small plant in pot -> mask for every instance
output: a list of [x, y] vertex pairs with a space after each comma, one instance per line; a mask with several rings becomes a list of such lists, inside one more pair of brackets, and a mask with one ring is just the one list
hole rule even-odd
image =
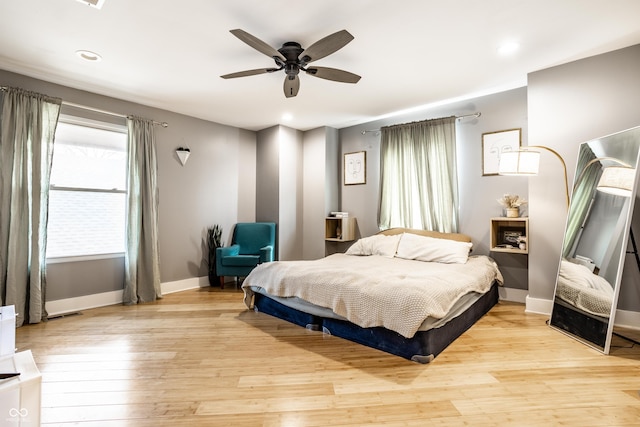
[[217, 224], [207, 227], [207, 233], [206, 240], [208, 251], [208, 257], [207, 261], [208, 267], [208, 275], [210, 286], [214, 286], [215, 284], [219, 284], [216, 268], [216, 252], [217, 248], [222, 247], [221, 237], [222, 233], [222, 228]]
[[496, 200], [505, 208], [507, 218], [508, 217], [519, 217], [519, 207], [527, 203], [526, 200], [517, 195], [504, 194], [501, 198]]

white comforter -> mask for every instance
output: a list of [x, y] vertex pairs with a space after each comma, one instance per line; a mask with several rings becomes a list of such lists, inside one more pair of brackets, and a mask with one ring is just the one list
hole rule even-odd
[[494, 261], [486, 256], [470, 256], [466, 264], [449, 264], [409, 260], [379, 256], [357, 256], [341, 254], [334, 254], [322, 259], [311, 261], [280, 261], [261, 264], [251, 272], [242, 285], [245, 295], [245, 303], [250, 309], [253, 291], [249, 287], [263, 287], [270, 295], [282, 297], [297, 297], [317, 305], [331, 309], [337, 314], [362, 327], [383, 326], [408, 338], [412, 337], [427, 317], [442, 318], [460, 297], [470, 292], [486, 293], [495, 279], [501, 284], [503, 279]]
[[605, 317], [609, 317], [611, 312], [613, 293], [613, 288], [610, 283], [603, 278], [593, 273], [586, 267], [563, 259], [561, 263], [556, 292], [556, 296], [578, 308], [592, 314]]

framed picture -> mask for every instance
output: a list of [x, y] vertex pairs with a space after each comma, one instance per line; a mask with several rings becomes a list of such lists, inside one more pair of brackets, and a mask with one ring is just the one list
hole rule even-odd
[[521, 128], [485, 133], [482, 134], [482, 176], [498, 175], [500, 154], [507, 151], [516, 151], [520, 149], [521, 143]]
[[522, 228], [514, 227], [503, 226], [498, 228], [498, 242], [497, 242], [499, 246], [509, 246], [517, 248], [519, 244], [518, 239], [523, 236], [523, 232]]
[[349, 185], [366, 184], [366, 151], [358, 151], [360, 152], [344, 153], [344, 185]]

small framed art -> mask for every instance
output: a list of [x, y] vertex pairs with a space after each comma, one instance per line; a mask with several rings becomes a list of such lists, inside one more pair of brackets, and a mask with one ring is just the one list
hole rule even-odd
[[366, 151], [360, 151], [358, 152], [344, 153], [344, 185], [351, 185], [366, 184]]
[[501, 226], [498, 230], [498, 244], [501, 246], [508, 246], [512, 247], [517, 248], [519, 244], [519, 239], [524, 236], [523, 229], [518, 227], [506, 227]]
[[521, 128], [485, 133], [482, 134], [482, 176], [498, 175], [500, 154], [507, 151], [516, 151], [520, 149], [521, 143]]

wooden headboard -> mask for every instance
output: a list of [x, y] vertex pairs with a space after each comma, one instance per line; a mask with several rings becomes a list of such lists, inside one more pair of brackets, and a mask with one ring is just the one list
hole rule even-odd
[[403, 228], [392, 228], [390, 229], [384, 230], [375, 234], [391, 235], [395, 235], [405, 233], [410, 233], [429, 237], [446, 239], [458, 241], [463, 242], [472, 242], [470, 236], [464, 234], [458, 233], [445, 233], [441, 232], [424, 230]]

